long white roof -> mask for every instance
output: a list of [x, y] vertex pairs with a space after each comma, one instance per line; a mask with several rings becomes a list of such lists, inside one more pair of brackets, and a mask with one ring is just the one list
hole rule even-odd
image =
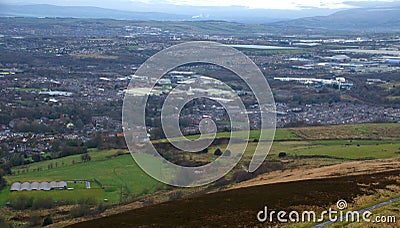
[[63, 188], [67, 187], [67, 183], [64, 181], [57, 182], [53, 181], [51, 182], [36, 182], [28, 183], [30, 182], [25, 182], [21, 184], [20, 182], [16, 182], [11, 185], [10, 191], [16, 191], [29, 190], [27, 191], [34, 190], [49, 190], [57, 188]]

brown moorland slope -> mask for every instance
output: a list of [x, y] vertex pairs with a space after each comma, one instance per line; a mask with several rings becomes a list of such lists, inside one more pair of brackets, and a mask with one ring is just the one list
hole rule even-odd
[[344, 199], [350, 203], [356, 197], [378, 189], [383, 189], [390, 185], [395, 185], [399, 183], [395, 180], [400, 174], [400, 170], [396, 170], [377, 173], [320, 179], [271, 184], [234, 189], [204, 195], [188, 199], [177, 200], [141, 208], [102, 218], [71, 225], [67, 227], [107, 227], [170, 226], [207, 226], [211, 227], [220, 226], [255, 226], [268, 225], [259, 223], [256, 218], [256, 213], [266, 206], [271, 210], [297, 210], [299, 211], [311, 208], [318, 210], [324, 210], [328, 208], [340, 199]]
[[400, 161], [399, 157], [394, 159], [383, 159], [377, 160], [359, 161], [349, 162], [316, 168], [301, 168], [289, 170], [280, 171], [276, 171], [260, 175], [254, 178], [247, 181], [241, 182], [228, 189], [235, 189], [254, 186], [276, 183], [290, 182], [295, 181], [317, 179], [322, 179], [331, 177], [350, 176], [361, 175], [384, 172], [391, 171], [400, 170]]

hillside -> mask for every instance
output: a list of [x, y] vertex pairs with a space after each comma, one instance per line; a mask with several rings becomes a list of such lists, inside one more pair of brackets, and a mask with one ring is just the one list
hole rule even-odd
[[57, 17], [64, 18], [68, 17], [81, 18], [103, 18], [123, 20], [147, 20], [170, 21], [193, 20], [191, 21], [206, 20], [221, 20], [235, 22], [254, 24], [258, 24], [298, 18], [307, 16], [328, 15], [339, 10], [335, 9], [316, 8], [299, 10], [285, 9], [257, 9], [240, 6], [202, 6], [178, 5], [168, 2], [146, 3], [146, 1], [141, 2], [119, 1], [113, 2], [113, 5], [100, 2], [96, 2], [96, 7], [81, 6], [85, 3], [76, 4], [79, 6], [61, 6], [49, 5], [58, 3], [49, 1], [49, 4], [43, 4], [37, 5], [26, 3], [0, 4], [0, 16], [38, 17]]
[[[385, 172], [389, 175], [398, 175], [400, 154], [400, 129], [398, 124], [362, 124], [360, 125], [329, 126], [277, 129], [275, 140], [266, 160], [255, 173], [248, 173], [246, 169], [256, 147], [259, 131], [251, 131], [250, 138], [244, 156], [238, 165], [225, 177], [216, 182], [201, 188], [173, 188], [160, 183], [145, 174], [133, 160], [128, 151], [119, 149], [109, 150], [89, 149], [90, 162], [81, 162], [81, 155], [74, 155], [62, 158], [42, 161], [12, 168], [13, 175], [5, 176], [8, 186], [0, 192], [0, 212], [7, 213], [7, 221], [14, 223], [20, 221], [18, 216], [22, 216], [26, 212], [11, 209], [5, 206], [6, 202], [15, 202], [23, 196], [32, 198], [36, 201], [49, 197], [55, 202], [50, 211], [41, 211], [42, 215], [54, 211], [53, 215], [58, 227], [98, 217], [104, 217], [104, 224], [121, 226], [121, 222], [137, 225], [161, 224], [163, 219], [169, 224], [182, 224], [178, 220], [184, 216], [195, 219], [189, 225], [196, 226], [195, 214], [208, 219], [210, 225], [237, 224], [254, 224], [254, 214], [264, 201], [273, 207], [286, 209], [289, 205], [274, 199], [285, 198], [302, 206], [307, 200], [312, 206], [322, 207], [335, 202], [337, 195], [350, 200], [360, 194], [366, 194], [372, 191], [365, 192], [364, 185]], [[75, 190], [30, 191], [10, 192], [10, 185], [15, 182], [26, 182], [65, 181]], [[177, 157], [185, 160], [206, 163], [215, 159], [214, 151], [218, 149], [225, 150], [227, 133], [218, 133], [218, 143], [212, 144], [205, 153], [187, 155], [178, 153], [174, 150], [168, 151], [178, 155]], [[104, 213], [76, 218], [70, 216], [70, 211], [82, 198], [93, 199], [95, 204], [109, 207]], [[382, 184], [377, 187], [397, 184], [390, 182], [396, 179], [382, 179]], [[87, 189], [84, 184], [74, 183], [76, 179], [90, 182], [91, 188]], [[331, 189], [340, 184], [350, 186], [348, 191], [344, 189]], [[157, 146], [164, 147], [165, 140], [154, 141]], [[147, 213], [154, 213], [161, 218], [150, 219]], [[241, 214], [244, 216], [232, 216], [227, 208], [232, 208], [234, 214]], [[360, 185], [348, 182], [358, 177]], [[226, 211], [220, 217], [214, 216], [222, 211]], [[265, 200], [256, 203], [256, 197]], [[324, 198], [318, 202], [314, 196]], [[99, 221], [95, 220], [88, 225], [94, 225]], [[96, 211], [96, 206], [92, 205], [91, 211]], [[213, 205], [212, 209], [206, 209], [208, 205]], [[175, 211], [167, 216], [167, 211]], [[313, 194], [305, 194], [310, 190]], [[372, 189], [378, 186], [370, 185]], [[199, 205], [199, 211], [194, 205]], [[175, 201], [184, 198], [188, 199]], [[88, 224], [84, 223], [80, 227]]]
[[[193, 198], [169, 202], [142, 208], [103, 218], [93, 220], [72, 225], [67, 227], [116, 227], [159, 226], [183, 226], [198, 227], [206, 224], [211, 227], [230, 226], [260, 226], [256, 216], [258, 211], [262, 210], [264, 206], [268, 206], [268, 210], [284, 210], [288, 211], [289, 207], [293, 210], [301, 211], [307, 208], [312, 208], [318, 212], [331, 206], [339, 199], [344, 199], [351, 203], [358, 196], [366, 194], [378, 188], [383, 189], [388, 185], [393, 185], [397, 183], [400, 170], [383, 173], [343, 177], [272, 184], [231, 190], [209, 194]], [[266, 224], [283, 226], [276, 222]], [[356, 208], [361, 205], [353, 204]], [[368, 185], [374, 181], [375, 185]], [[390, 212], [395, 213], [395, 208]], [[337, 187], [339, 186], [346, 186], [345, 188]], [[310, 227], [309, 224], [303, 227]]]
[[[389, 6], [371, 6], [368, 8], [357, 8], [337, 11], [304, 9], [299, 11], [287, 10], [245, 9], [238, 7], [230, 7], [224, 10], [220, 7], [210, 7], [202, 9], [192, 9], [188, 11], [172, 10], [167, 12], [151, 11], [135, 11], [136, 7], [127, 7], [126, 10], [120, 10], [88, 6], [60, 6], [44, 4], [30, 5], [9, 5], [0, 3], [0, 17], [26, 17], [41, 18], [45, 17], [70, 18], [110, 19], [125, 20], [148, 21], [170, 21], [172, 24], [180, 21], [193, 22], [187, 25], [198, 27], [196, 22], [205, 21], [225, 21], [245, 23], [248, 30], [245, 32], [286, 31], [304, 31], [304, 29], [322, 31], [332, 30], [343, 31], [366, 31], [387, 32], [400, 31], [400, 6], [393, 3]], [[226, 30], [226, 27], [235, 27], [231, 33], [236, 34], [238, 30], [243, 30], [243, 24], [216, 23], [216, 24], [205, 23], [205, 27], [213, 31], [215, 26], [222, 30]], [[207, 17], [199, 16], [205, 14], [209, 15]], [[177, 13], [167, 13], [169, 12], [179, 12]]]
[[43, 4], [31, 5], [10, 5], [0, 4], [0, 16], [15, 17], [49, 17], [72, 18], [106, 18], [122, 20], [152, 20], [165, 21], [186, 20], [191, 18], [188, 16], [164, 13], [123, 11], [123, 10], [106, 9], [104, 8], [88, 6], [59, 6]]
[[362, 8], [345, 10], [337, 12], [328, 16], [307, 17], [288, 21], [273, 23], [269, 25], [279, 27], [300, 29], [327, 30], [361, 31], [370, 31], [385, 32], [392, 31], [390, 32], [400, 31], [400, 21], [399, 17], [400, 13], [400, 7], [383, 7], [379, 8]]

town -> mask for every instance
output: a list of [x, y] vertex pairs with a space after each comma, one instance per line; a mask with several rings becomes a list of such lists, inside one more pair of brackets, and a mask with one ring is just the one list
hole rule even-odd
[[[260, 33], [252, 35], [238, 33], [227, 35], [216, 32], [205, 34], [200, 31], [184, 31], [171, 27], [163, 28], [162, 22], [159, 26], [122, 22], [111, 25], [105, 20], [102, 27], [93, 22], [88, 21], [91, 32], [76, 30], [71, 31], [61, 18], [60, 22], [36, 19], [39, 24], [32, 26], [22, 23], [15, 26], [19, 19], [8, 18], [1, 24], [0, 91], [1, 95], [0, 138], [3, 154], [2, 159], [7, 159], [8, 153], [24, 153], [29, 157], [35, 155], [49, 155], [61, 141], [76, 140], [85, 146], [97, 138], [121, 141], [123, 137], [120, 112], [125, 93], [139, 95], [147, 92], [145, 88], [134, 91], [126, 91], [130, 81], [148, 82], [145, 76], [135, 75], [136, 70], [149, 57], [158, 51], [175, 44], [188, 41], [216, 41], [244, 52], [260, 67], [270, 84], [276, 100], [277, 127], [319, 125], [352, 124], [374, 122], [400, 122], [400, 80], [398, 76], [400, 65], [399, 35], [367, 34], [361, 37], [348, 34], [309, 38], [305, 35]], [[152, 90], [151, 103], [161, 104], [171, 89], [182, 84], [189, 84], [200, 78], [211, 77], [222, 80], [232, 87], [234, 92], [243, 99], [248, 110], [252, 129], [259, 127], [258, 102], [253, 98], [250, 90], [238, 82], [233, 75], [216, 66], [187, 65], [165, 75]], [[194, 105], [180, 116], [184, 133], [198, 133], [197, 125], [205, 115], [217, 121], [219, 132], [229, 127], [227, 113], [214, 102], [205, 100]], [[151, 138], [163, 138], [157, 129], [159, 112], [151, 114], [153, 121], [149, 121], [148, 131]], [[367, 92], [379, 96], [372, 99], [362, 94]], [[200, 114], [194, 118], [194, 110]], [[160, 105], [153, 110], [160, 110]], [[58, 26], [63, 29], [54, 29]]]

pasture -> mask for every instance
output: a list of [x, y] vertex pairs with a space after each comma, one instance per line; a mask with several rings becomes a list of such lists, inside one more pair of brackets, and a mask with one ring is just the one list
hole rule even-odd
[[[94, 198], [99, 202], [106, 198], [113, 203], [119, 203], [122, 196], [130, 194], [140, 195], [154, 192], [161, 187], [159, 182], [150, 177], [141, 170], [134, 161], [130, 154], [114, 155], [119, 152], [115, 150], [107, 150], [103, 151], [91, 150], [89, 153], [93, 159], [89, 162], [85, 163], [80, 162], [80, 155], [76, 155], [63, 158], [34, 163], [26, 166], [13, 168], [13, 172], [17, 175], [7, 176], [6, 179], [9, 184], [14, 182], [53, 181], [87, 180], [91, 182], [91, 189], [58, 190], [46, 191], [32, 191], [10, 192], [5, 188], [0, 194], [0, 201], [4, 202], [9, 198], [15, 197], [19, 195], [28, 194], [34, 197], [52, 196], [55, 200], [68, 199], [74, 201], [83, 196], [90, 196]], [[95, 179], [99, 181], [104, 189], [103, 189], [93, 180]], [[53, 168], [48, 168], [48, 164], [53, 164]], [[55, 166], [56, 161], [59, 165]]]
[[[112, 203], [118, 203], [130, 196], [138, 196], [155, 192], [166, 187], [143, 172], [134, 161], [127, 150], [105, 150], [89, 149], [91, 161], [85, 163], [81, 161], [80, 154], [57, 159], [43, 161], [13, 168], [14, 175], [5, 177], [9, 185], [15, 182], [87, 180], [91, 182], [91, 189], [77, 187], [73, 190], [67, 191], [40, 191], [10, 192], [8, 186], [0, 192], [0, 206], [4, 206], [7, 201], [20, 195], [29, 195], [35, 197], [42, 197], [49, 196], [58, 201], [68, 199], [73, 203], [82, 197], [93, 197], [99, 202], [106, 198]], [[325, 165], [334, 162], [342, 162], [354, 160], [364, 160], [400, 157], [400, 124], [364, 124], [360, 125], [330, 126], [283, 129], [277, 129], [274, 142], [266, 160], [281, 159], [277, 156], [281, 151], [286, 153], [289, 159], [315, 159], [314, 165]], [[218, 157], [213, 153], [218, 148], [223, 151], [226, 145], [214, 145], [209, 147], [208, 153], [184, 153], [187, 159], [204, 162], [210, 162]], [[250, 138], [244, 155], [240, 164], [248, 163], [253, 155], [260, 132], [256, 130], [250, 132]], [[218, 133], [216, 138], [228, 138], [230, 133]], [[145, 159], [152, 164], [151, 156]], [[239, 170], [240, 166], [232, 172]], [[95, 178], [100, 184], [94, 182]], [[159, 166], [154, 163], [155, 168]], [[188, 136], [192, 138], [197, 136]]]

